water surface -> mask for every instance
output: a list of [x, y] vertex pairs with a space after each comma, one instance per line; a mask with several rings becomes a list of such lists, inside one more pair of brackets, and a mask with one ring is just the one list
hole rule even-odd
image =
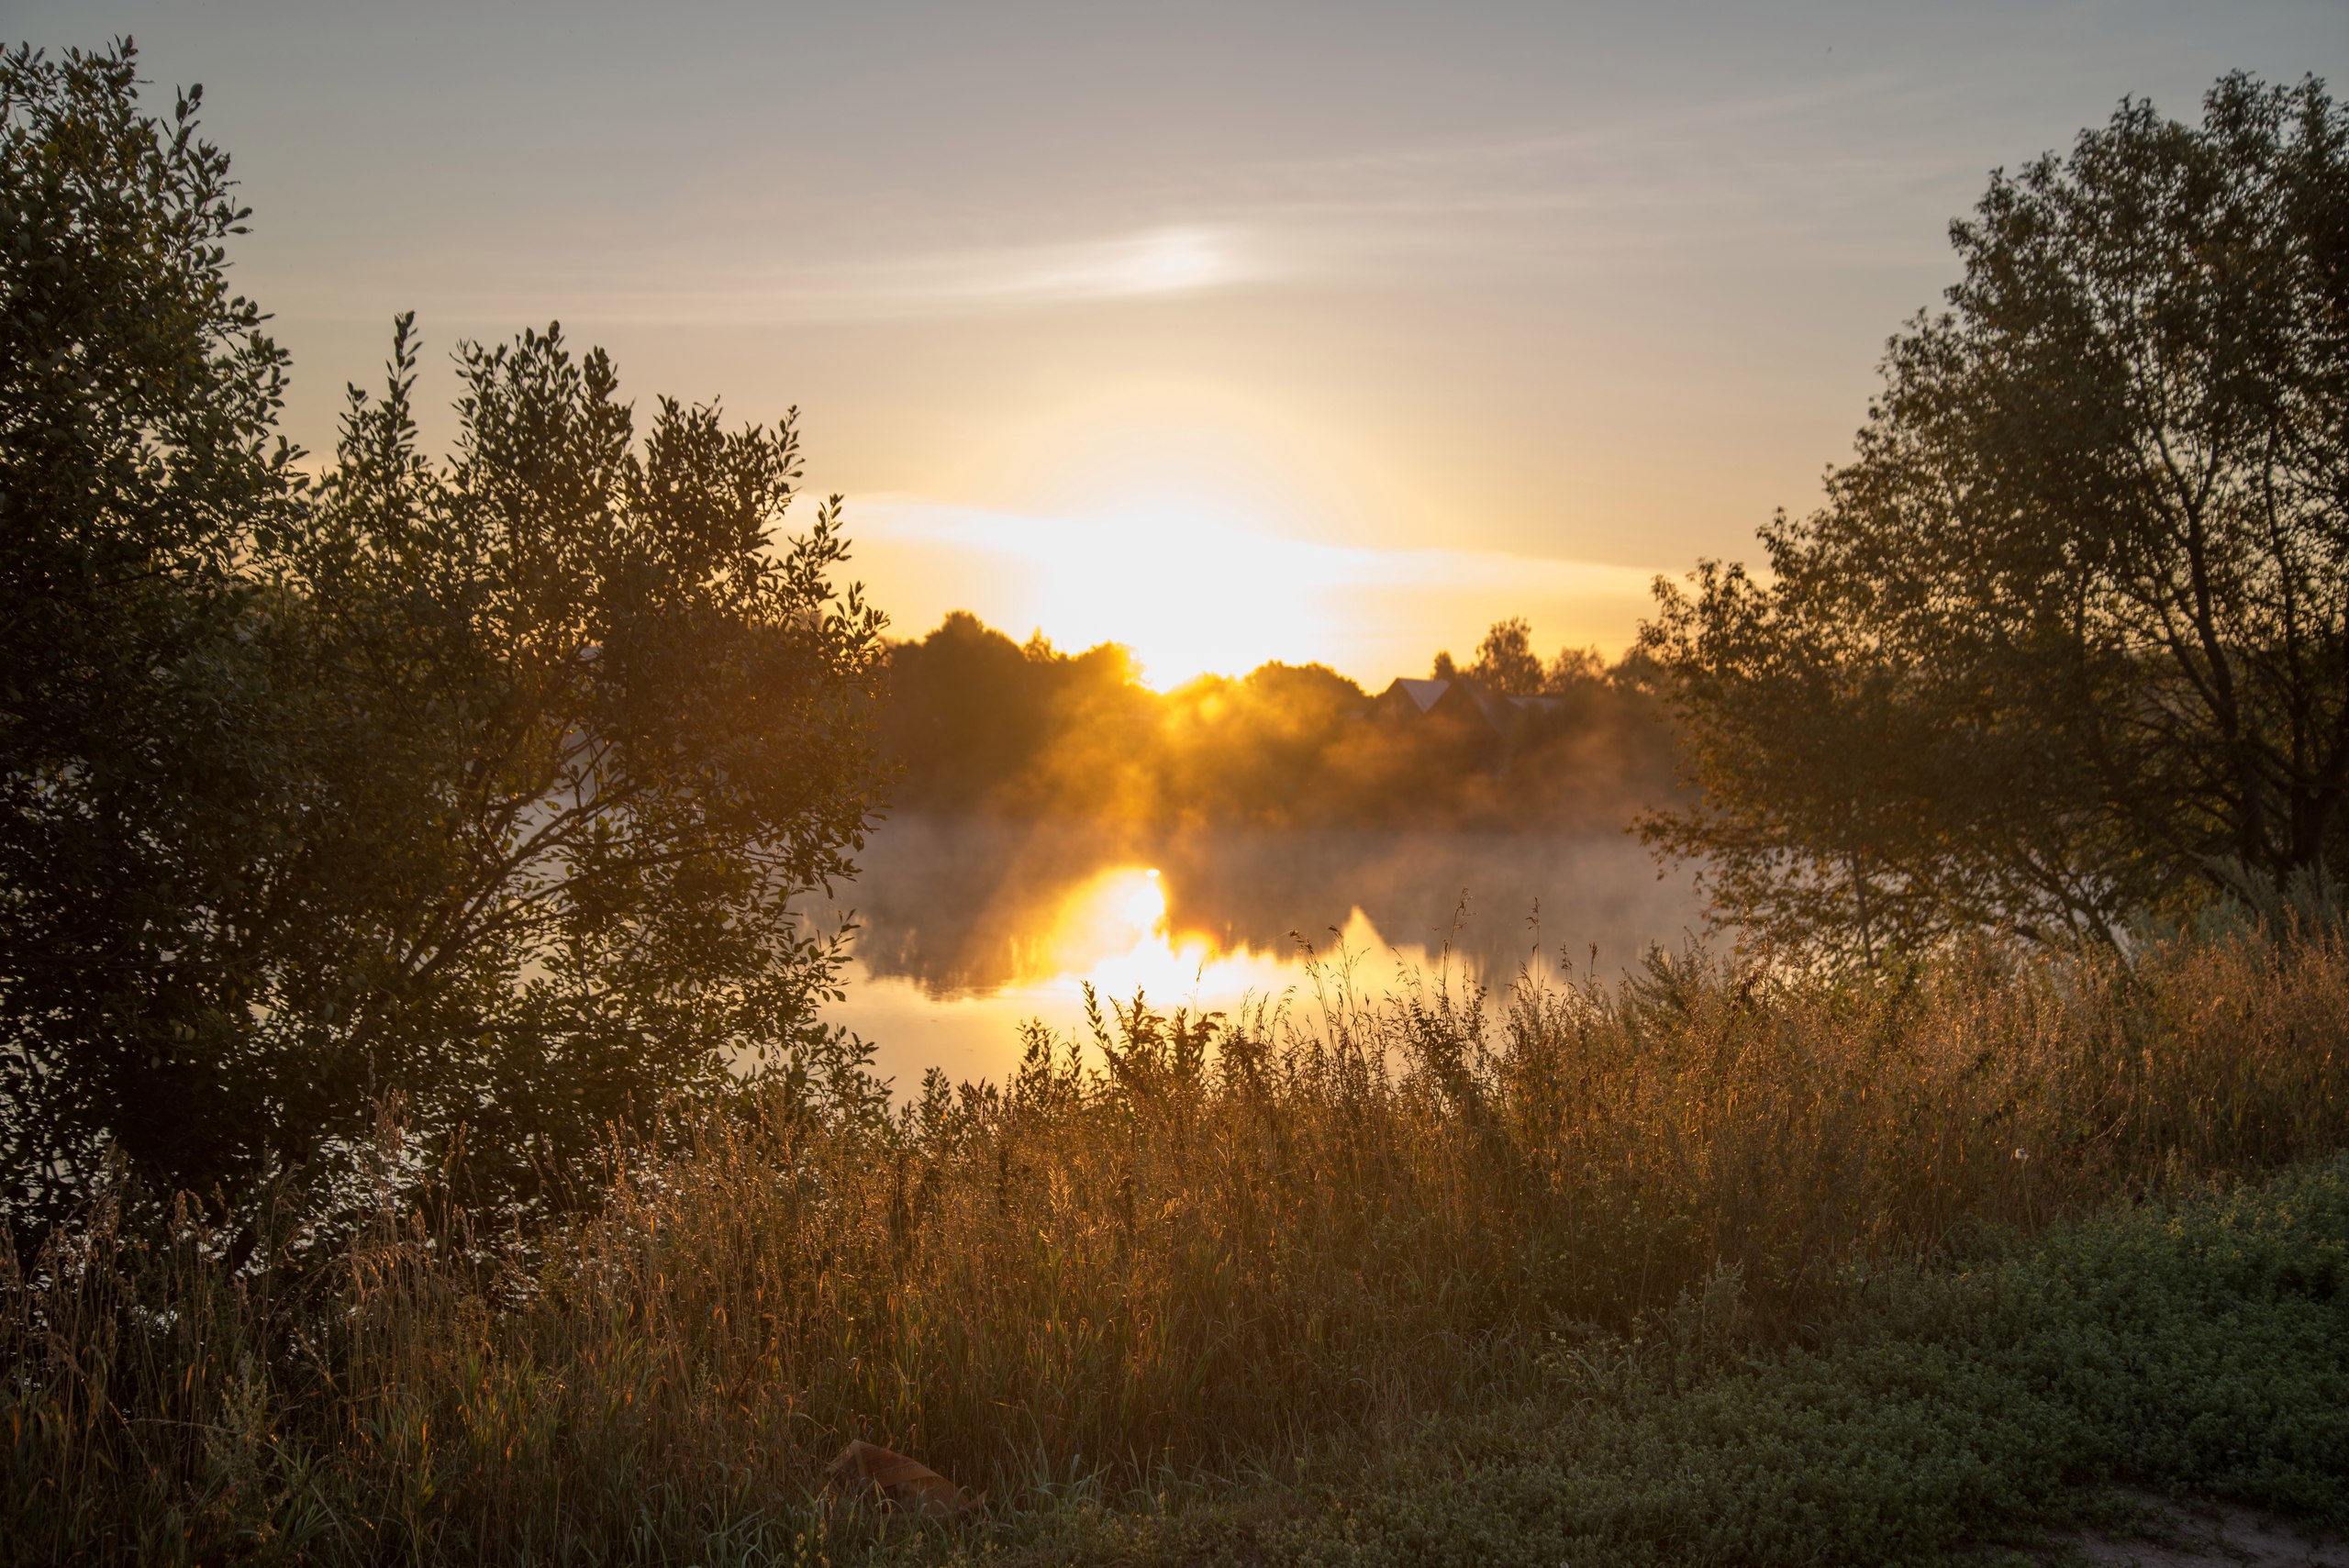
[[1001, 1078], [1019, 1054], [1020, 1025], [1034, 1018], [1063, 1033], [1081, 1023], [1085, 984], [1108, 1000], [1230, 1012], [1251, 1003], [1311, 1006], [1315, 984], [1342, 966], [1358, 987], [1379, 989], [1419, 977], [1503, 988], [1523, 969], [1598, 963], [1603, 973], [1630, 965], [1653, 942], [1676, 947], [1699, 923], [1700, 907], [1684, 871], [1662, 876], [1645, 851], [1627, 836], [1455, 831], [1198, 831], [1146, 837], [1103, 828], [908, 816], [883, 823], [860, 859], [861, 873], [818, 917], [858, 917], [847, 998], [826, 1014], [875, 1042], [878, 1068], [904, 1091], [933, 1064], [955, 1080]]

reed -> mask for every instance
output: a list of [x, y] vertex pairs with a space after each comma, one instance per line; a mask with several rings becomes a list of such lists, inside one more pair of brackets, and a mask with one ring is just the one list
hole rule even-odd
[[1036, 1034], [1004, 1084], [951, 1086], [934, 1076], [888, 1114], [832, 1114], [779, 1096], [763, 1117], [695, 1128], [681, 1154], [615, 1149], [610, 1188], [590, 1218], [540, 1236], [477, 1236], [436, 1193], [392, 1185], [357, 1233], [326, 1241], [290, 1218], [241, 1262], [191, 1204], [164, 1229], [134, 1234], [107, 1208], [0, 1281], [1, 1551], [11, 1561], [169, 1561], [272, 1555], [324, 1561], [666, 1560], [851, 1555], [878, 1540], [865, 1518], [817, 1506], [820, 1466], [852, 1437], [904, 1450], [1006, 1508], [1058, 1496], [1125, 1495], [1373, 1451], [1426, 1420], [1539, 1392], [1557, 1347], [1670, 1321], [1740, 1345], [1784, 1340], [1834, 1312], [1854, 1264], [1936, 1259], [1985, 1226], [2032, 1230], [2095, 1206], [2310, 1158], [2349, 1144], [2349, 945], [2327, 937], [2177, 942], [2121, 962], [1956, 952], [1896, 974], [1838, 980], [1659, 958], [1627, 981], [1524, 976], [1497, 1010], [1442, 977], [1388, 996], [1354, 996], [1333, 964], [1317, 998], [1230, 1020], [1119, 1007], [1079, 1043]]

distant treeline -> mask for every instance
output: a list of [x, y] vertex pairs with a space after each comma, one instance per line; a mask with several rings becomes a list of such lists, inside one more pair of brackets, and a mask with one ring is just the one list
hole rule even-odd
[[1428, 682], [1402, 682], [1375, 695], [1324, 665], [1267, 663], [1242, 678], [1208, 675], [1163, 695], [1140, 684], [1129, 652], [1113, 643], [1069, 656], [1036, 636], [1024, 646], [959, 610], [923, 639], [893, 646], [877, 744], [901, 769], [892, 796], [901, 810], [1110, 818], [1157, 827], [1438, 823], [1618, 828], [1673, 794], [1672, 739], [1646, 663], [1636, 652], [1610, 667], [1593, 651], [1568, 650], [1543, 664], [1522, 619], [1498, 623], [1465, 670], [1439, 653]]

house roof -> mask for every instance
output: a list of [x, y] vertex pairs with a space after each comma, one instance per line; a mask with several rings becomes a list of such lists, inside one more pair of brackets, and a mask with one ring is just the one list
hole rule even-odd
[[1444, 680], [1397, 678], [1388, 689], [1389, 694], [1399, 692], [1412, 703], [1419, 712], [1425, 713], [1432, 709], [1453, 684]]
[[1492, 691], [1473, 679], [1398, 678], [1382, 692], [1376, 702], [1383, 710], [1403, 717], [1441, 717], [1448, 715], [1471, 718], [1501, 736], [1509, 736], [1527, 720], [1561, 712], [1565, 705], [1558, 698], [1547, 695], [1509, 696]]

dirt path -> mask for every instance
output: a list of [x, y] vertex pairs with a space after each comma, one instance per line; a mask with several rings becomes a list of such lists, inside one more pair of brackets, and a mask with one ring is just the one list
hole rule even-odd
[[2141, 1530], [2123, 1533], [2089, 1531], [2065, 1538], [2059, 1544], [2068, 1548], [2073, 1561], [2142, 1568], [2349, 1568], [2349, 1542], [2334, 1536], [2314, 1535], [2297, 1526], [2251, 1509], [2226, 1505], [2184, 1505], [2151, 1496], [2140, 1496], [2148, 1515]]

